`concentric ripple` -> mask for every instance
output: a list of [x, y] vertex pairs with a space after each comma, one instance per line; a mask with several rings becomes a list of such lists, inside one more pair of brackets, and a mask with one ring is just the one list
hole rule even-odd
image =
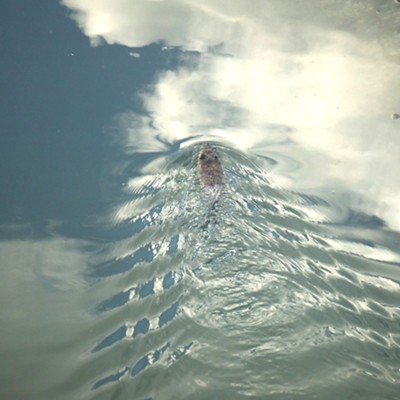
[[90, 274], [96, 285], [97, 303], [92, 307], [97, 319], [86, 367], [93, 371], [90, 388], [93, 398], [172, 399], [179, 393], [181, 399], [234, 398], [325, 398], [345, 398], [351, 389], [354, 398], [395, 399], [400, 385], [400, 256], [395, 246], [398, 234], [352, 221], [335, 223], [335, 205], [315, 195], [292, 192], [285, 187], [283, 179], [266, 170], [253, 159], [227, 146], [214, 143], [226, 175], [222, 199], [210, 213], [197, 177], [196, 160], [200, 144], [195, 144], [166, 157], [155, 155], [154, 162], [161, 172], [132, 177], [126, 184], [129, 200], [116, 206], [109, 223], [107, 241]]

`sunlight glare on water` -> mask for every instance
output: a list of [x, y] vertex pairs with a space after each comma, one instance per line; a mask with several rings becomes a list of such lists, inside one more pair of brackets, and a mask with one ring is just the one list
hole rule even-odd
[[[288, 190], [270, 166], [221, 143], [211, 142], [224, 167], [224, 189], [220, 200], [210, 213], [197, 172], [196, 163], [201, 143], [185, 146], [175, 155], [155, 160], [164, 172], [131, 179], [125, 188], [131, 199], [117, 207], [114, 214], [117, 232], [126, 226], [125, 236], [111, 243], [102, 263], [93, 268], [92, 279], [108, 280], [109, 295], [98, 304], [97, 311], [108, 328], [93, 347], [93, 354], [106, 354], [104, 367], [92, 389], [104, 393], [104, 399], [118, 388], [117, 381], [124, 382], [121, 391], [134, 392], [137, 398], [172, 398], [178, 394], [183, 398], [263, 398], [264, 392], [281, 398], [311, 396], [330, 398], [350, 391], [373, 399], [382, 391], [394, 395], [399, 381], [398, 329], [399, 311], [398, 252], [385, 246], [385, 236], [399, 235], [363, 225], [362, 216], [359, 223], [335, 222], [336, 206], [323, 198]], [[113, 352], [124, 354], [122, 365], [120, 356], [110, 363]], [[353, 232], [352, 238], [346, 238], [347, 227]], [[88, 370], [97, 357], [86, 365]]]
[[[130, 393], [139, 399], [204, 398], [396, 398], [400, 381], [399, 328], [399, 183], [397, 175], [399, 141], [397, 122], [389, 116], [398, 106], [398, 95], [392, 91], [399, 83], [396, 47], [387, 40], [399, 12], [394, 4], [325, 1], [294, 5], [290, 2], [255, 2], [155, 3], [142, 1], [128, 6], [118, 1], [112, 9], [101, 1], [96, 7], [119, 24], [103, 23], [88, 1], [63, 1], [75, 11], [82, 29], [95, 43], [100, 36], [108, 43], [118, 43], [137, 48], [162, 40], [165, 52], [177, 47], [183, 51], [177, 68], [159, 73], [153, 85], [139, 94], [145, 112], [128, 111], [116, 117], [121, 151], [126, 156], [124, 190], [127, 200], [115, 205], [108, 223], [114, 227], [105, 240], [111, 241], [92, 270], [91, 278], [99, 281], [102, 295], [96, 309], [103, 324], [86, 367], [103, 359], [92, 387], [96, 398], [108, 398], [114, 392], [125, 398]], [[211, 143], [224, 169], [224, 186], [219, 200], [211, 212], [197, 172], [197, 157], [203, 142]], [[379, 40], [371, 40], [376, 31], [370, 29], [371, 20], [379, 25]], [[376, 18], [386, 19], [386, 29]], [[384, 57], [389, 48], [393, 57]]]
[[[400, 5], [393, 0], [318, 0], [308, 2], [247, 0], [187, 1], [62, 0], [62, 9], [68, 12], [69, 22], [93, 49], [114, 49], [106, 62], [98, 62], [98, 71], [119, 71], [123, 51], [131, 64], [143, 66], [116, 90], [123, 92], [126, 104], [115, 106], [104, 130], [103, 165], [91, 162], [87, 169], [74, 171], [75, 158], [57, 168], [73, 172], [67, 180], [50, 180], [54, 198], [66, 198], [65, 204], [54, 203], [51, 195], [36, 187], [47, 180], [47, 165], [26, 176], [32, 179], [33, 193], [69, 221], [40, 217], [33, 208], [36, 226], [19, 223], [0, 226], [0, 262], [4, 272], [0, 281], [0, 298], [5, 306], [0, 318], [4, 333], [2, 341], [1, 388], [9, 398], [170, 400], [175, 399], [400, 399], [400, 182], [398, 178], [400, 146], [399, 41]], [[82, 219], [86, 177], [94, 168], [99, 173], [99, 206]], [[86, 131], [85, 119], [97, 120], [102, 112], [96, 103], [119, 80], [117, 75], [109, 83], [91, 81], [95, 114], [83, 112], [77, 117]], [[206, 142], [221, 162], [212, 170], [220, 175], [207, 184], [198, 156]], [[100, 53], [68, 52], [69, 73]], [[95, 141], [69, 144], [76, 158]], [[70, 119], [79, 111], [61, 108], [66, 119], [65, 136], [71, 132]], [[76, 84], [71, 104], [87, 94]]]

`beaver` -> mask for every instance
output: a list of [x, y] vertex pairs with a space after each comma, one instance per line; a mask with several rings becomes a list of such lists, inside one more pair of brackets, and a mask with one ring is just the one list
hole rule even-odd
[[222, 192], [223, 184], [223, 179], [224, 175], [221, 163], [216, 153], [212, 147], [207, 143], [202, 146], [199, 154], [198, 161], [199, 176], [205, 190], [208, 196], [211, 200], [210, 208], [214, 208], [215, 205], [218, 201]]

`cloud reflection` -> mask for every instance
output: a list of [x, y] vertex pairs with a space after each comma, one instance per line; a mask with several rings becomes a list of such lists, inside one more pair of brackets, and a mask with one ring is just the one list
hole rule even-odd
[[156, 42], [182, 49], [182, 63], [176, 70], [160, 72], [154, 85], [141, 95], [147, 114], [127, 113], [118, 117], [125, 136], [125, 145], [133, 150], [148, 151], [160, 150], [169, 144], [201, 134], [218, 137], [242, 149], [266, 156], [274, 151], [296, 159], [301, 165], [300, 169], [291, 173], [294, 187], [305, 189], [321, 188], [351, 192], [351, 205], [384, 218], [390, 226], [400, 230], [400, 183], [397, 174], [400, 145], [399, 121], [390, 118], [391, 113], [400, 111], [398, 91], [392, 89], [400, 86], [397, 63], [385, 57], [379, 40], [371, 35], [370, 25], [377, 22], [377, 11], [388, 29], [382, 28], [381, 36], [386, 40], [395, 23], [390, 8], [375, 10], [373, 2], [365, 2], [360, 6], [344, 1], [337, 2], [321, 1], [311, 7], [287, 1], [269, 3], [261, 1], [157, 1], [116, 1], [64, 0], [64, 4], [74, 11], [73, 17], [93, 43], [117, 43], [137, 48]]

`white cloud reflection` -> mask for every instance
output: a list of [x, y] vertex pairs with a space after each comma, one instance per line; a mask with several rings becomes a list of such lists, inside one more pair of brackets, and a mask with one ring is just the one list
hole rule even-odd
[[[359, 5], [348, 1], [319, 1], [311, 6], [300, 2], [285, 1], [273, 2], [240, 0], [195, 2], [190, 0], [163, 1], [85, 0], [64, 0], [64, 4], [74, 11], [74, 18], [93, 43], [118, 43], [137, 48], [157, 41], [201, 54], [186, 53], [179, 69], [159, 74], [155, 83], [143, 96], [147, 116], [130, 113], [119, 116], [128, 138], [127, 145], [142, 151], [160, 149], [162, 142], [172, 142], [201, 134], [217, 136], [242, 149], [267, 156], [272, 150], [291, 156], [301, 163], [301, 169], [293, 173], [293, 184], [305, 188], [349, 189], [362, 195], [355, 200], [363, 211], [383, 217], [393, 228], [400, 229], [400, 181], [398, 177], [400, 145], [399, 120], [391, 120], [389, 115], [400, 110], [398, 63], [386, 58], [383, 44], [396, 22], [391, 16], [394, 4], [376, 7], [372, 0]], [[381, 21], [379, 37], [374, 36], [372, 26], [378, 26]], [[396, 57], [395, 47], [391, 40], [390, 55]]]

